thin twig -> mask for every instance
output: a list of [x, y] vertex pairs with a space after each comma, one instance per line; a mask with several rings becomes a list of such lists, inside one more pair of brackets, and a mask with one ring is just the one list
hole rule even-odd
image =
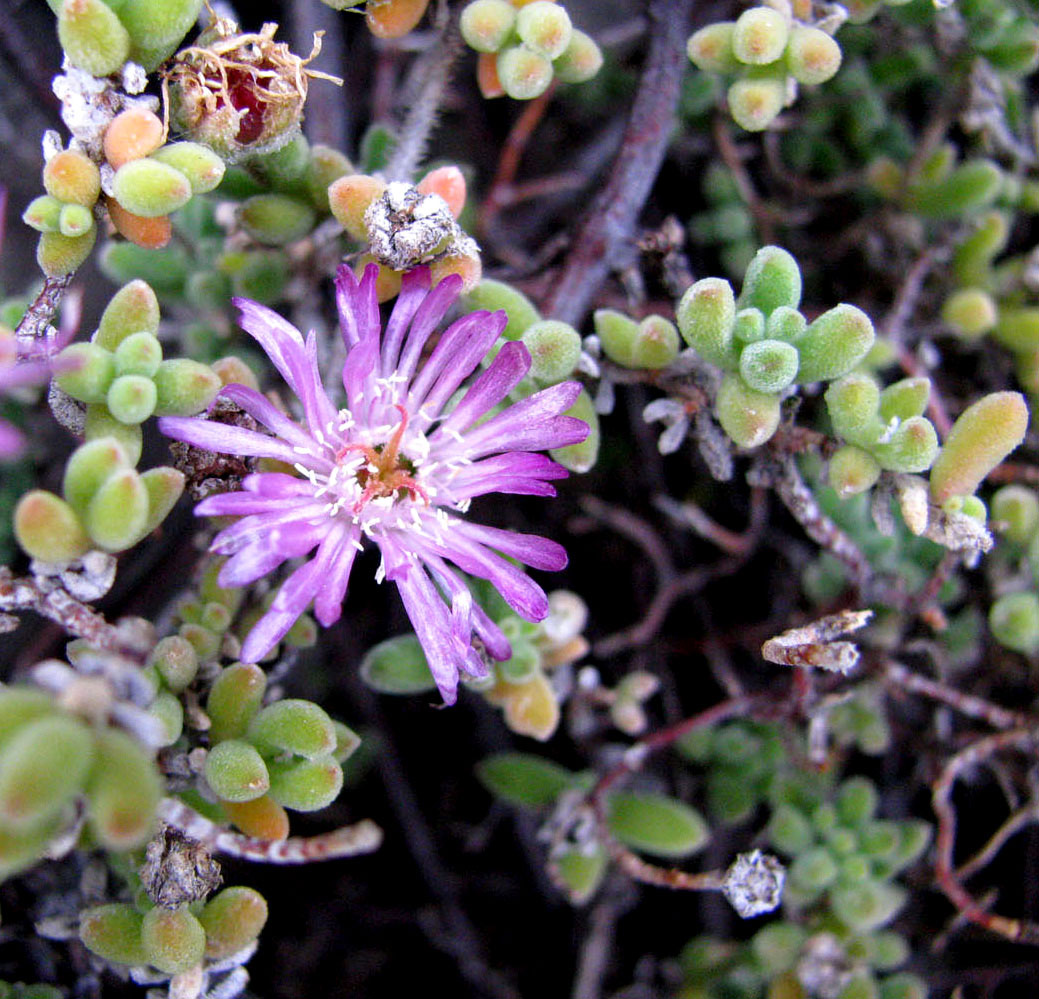
[[716, 144], [730, 176], [738, 188], [741, 198], [755, 218], [763, 244], [775, 243], [774, 215], [762, 202], [751, 180], [744, 167], [738, 150], [730, 135], [727, 117], [720, 114], [715, 117], [712, 128]]
[[619, 154], [604, 188], [575, 232], [572, 248], [557, 282], [543, 304], [543, 313], [579, 326], [595, 294], [623, 250], [632, 242], [637, 218], [651, 190], [670, 141], [687, 58], [684, 52], [692, 0], [649, 0], [650, 40], [645, 66]]
[[1019, 810], [1010, 815], [982, 848], [974, 856], [959, 867], [955, 873], [957, 880], [964, 881], [971, 877], [990, 863], [1000, 851], [1007, 841], [1023, 829], [1039, 821], [1039, 803], [1033, 803]]
[[23, 353], [38, 349], [40, 341], [46, 340], [49, 328], [62, 299], [74, 276], [74, 272], [60, 277], [47, 277], [39, 293], [19, 323], [15, 331], [17, 341]]

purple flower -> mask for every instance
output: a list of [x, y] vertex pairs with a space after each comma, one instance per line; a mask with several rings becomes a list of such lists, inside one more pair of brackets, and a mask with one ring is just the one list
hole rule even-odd
[[277, 644], [313, 600], [316, 619], [327, 627], [339, 618], [354, 558], [368, 540], [377, 544], [383, 558], [375, 578], [395, 581], [444, 701], [454, 703], [459, 674], [486, 676], [487, 666], [474, 646], [474, 635], [491, 657], [502, 661], [512, 654], [506, 637], [471, 596], [460, 571], [489, 580], [518, 614], [532, 622], [545, 618], [549, 605], [542, 589], [503, 555], [540, 570], [562, 570], [566, 552], [554, 541], [474, 523], [463, 518], [473, 498], [494, 492], [554, 496], [549, 480], [566, 477], [566, 470], [537, 451], [581, 442], [589, 432], [586, 423], [564, 415], [580, 389], [573, 381], [552, 386], [489, 416], [525, 376], [532, 362], [523, 343], [506, 342], [490, 365], [456, 400], [456, 393], [495, 344], [507, 321], [505, 313], [472, 312], [444, 329], [424, 364], [422, 351], [458, 295], [462, 280], [450, 275], [431, 290], [427, 267], [408, 272], [384, 332], [374, 289], [377, 267], [370, 265], [359, 283], [348, 267], [340, 267], [336, 283], [340, 325], [347, 352], [342, 374], [346, 406], [338, 409], [322, 387], [314, 332], [306, 338], [273, 311], [249, 300], [237, 300], [241, 326], [257, 340], [300, 401], [305, 422], [295, 423], [258, 392], [237, 384], [220, 393], [264, 425], [274, 436], [200, 419], [166, 418], [158, 423], [165, 434], [211, 451], [277, 459], [294, 466], [299, 477], [270, 471], [245, 478], [242, 491], [209, 497], [196, 506], [196, 514], [241, 517], [215, 537], [212, 551], [229, 556], [217, 579], [222, 587], [242, 587], [270, 573], [288, 559], [310, 555], [285, 581], [272, 604], [244, 641], [241, 659], [255, 663]]
[[[14, 336], [10, 331], [0, 327], [0, 396], [11, 389], [25, 385], [44, 383], [50, 376], [51, 372], [50, 366], [42, 361], [20, 359]], [[13, 425], [0, 419], [0, 460], [8, 459], [18, 455], [24, 444], [24, 437]]]

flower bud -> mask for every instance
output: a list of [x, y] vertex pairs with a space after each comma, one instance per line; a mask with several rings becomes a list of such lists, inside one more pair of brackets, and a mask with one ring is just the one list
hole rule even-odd
[[547, 58], [530, 48], [523, 45], [515, 45], [503, 48], [496, 57], [497, 74], [501, 85], [507, 95], [518, 100], [527, 100], [535, 98], [544, 92], [551, 82], [553, 75], [552, 63]]
[[96, 226], [92, 226], [88, 232], [80, 236], [68, 237], [59, 232], [46, 232], [41, 235], [37, 248], [37, 262], [44, 274], [50, 277], [60, 277], [73, 273], [88, 259], [96, 240]]
[[58, 230], [66, 237], [76, 237], [84, 235], [92, 230], [95, 224], [92, 210], [82, 205], [68, 203], [62, 206], [59, 216]]
[[127, 374], [115, 378], [108, 390], [106, 404], [109, 411], [118, 421], [127, 424], [140, 424], [154, 412], [157, 398], [156, 388], [152, 379], [143, 375]]
[[798, 25], [791, 31], [786, 51], [787, 66], [792, 76], [801, 84], [812, 85], [823, 83], [833, 77], [839, 69], [842, 59], [842, 51], [835, 39], [824, 31], [815, 27]]
[[368, 3], [365, 10], [367, 25], [372, 34], [379, 38], [388, 39], [401, 38], [415, 28], [425, 13], [429, 0], [384, 0], [379, 3]]
[[939, 505], [953, 496], [973, 494], [984, 478], [1024, 439], [1029, 417], [1028, 407], [1022, 394], [1013, 392], [998, 392], [987, 395], [967, 408], [953, 425], [931, 470], [930, 483], [931, 499]]
[[714, 73], [727, 73], [735, 71], [740, 64], [735, 55], [733, 41], [735, 29], [735, 22], [716, 22], [701, 28], [690, 37], [687, 43], [687, 56], [702, 71]]
[[150, 666], [154, 666], [168, 688], [175, 693], [180, 693], [189, 686], [197, 674], [199, 663], [197, 655], [191, 645], [182, 636], [175, 635], [160, 639], [147, 660]]
[[64, 501], [51, 493], [41, 490], [32, 490], [20, 499], [14, 513], [14, 533], [19, 544], [30, 557], [49, 563], [65, 563], [84, 555], [92, 546], [74, 510]]
[[199, 143], [186, 141], [168, 144], [157, 150], [149, 159], [170, 167], [182, 174], [187, 179], [193, 195], [212, 192], [221, 183], [225, 170], [224, 161], [209, 148]]
[[199, 413], [212, 402], [221, 387], [220, 378], [207, 366], [186, 357], [161, 362], [154, 378], [157, 395], [155, 414], [161, 416], [189, 416]]
[[531, 356], [530, 376], [542, 384], [554, 384], [567, 378], [575, 369], [581, 353], [581, 339], [576, 330], [568, 324], [554, 320], [542, 320], [531, 325], [524, 333], [522, 339]]
[[271, 756], [285, 752], [312, 759], [329, 754], [336, 748], [336, 738], [333, 723], [325, 711], [313, 702], [297, 699], [282, 699], [263, 708], [250, 722], [246, 737], [264, 756]]
[[707, 278], [696, 282], [683, 294], [676, 311], [678, 327], [687, 344], [694, 348], [704, 359], [726, 369], [734, 369], [738, 362], [738, 356], [732, 344], [736, 310], [732, 287], [728, 282], [717, 278]]
[[266, 793], [270, 785], [267, 767], [256, 748], [248, 742], [237, 739], [228, 739], [214, 745], [206, 757], [205, 776], [210, 788], [219, 798], [234, 802], [249, 801]]
[[104, 847], [114, 850], [125, 850], [144, 845], [152, 831], [155, 811], [162, 787], [154, 762], [133, 738], [116, 729], [106, 729], [96, 734], [94, 767], [87, 784], [88, 817], [95, 836]]
[[114, 437], [125, 453], [129, 465], [135, 466], [140, 459], [143, 445], [142, 433], [139, 425], [130, 425], [122, 423], [115, 418], [103, 403], [87, 405], [84, 426], [84, 437], [88, 443], [104, 437]]
[[144, 280], [134, 280], [123, 286], [110, 300], [101, 317], [98, 330], [94, 337], [94, 342], [109, 351], [115, 351], [124, 339], [131, 334], [144, 331], [153, 334], [157, 334], [160, 318], [158, 300], [152, 288]]
[[79, 793], [93, 760], [93, 748], [90, 730], [79, 720], [63, 715], [36, 719], [23, 726], [7, 742], [0, 753], [0, 824], [11, 830], [24, 832], [53, 818]]
[[79, 916], [79, 938], [87, 949], [108, 962], [127, 965], [143, 965], [149, 962], [141, 941], [143, 916], [131, 905], [123, 903], [114, 903], [86, 909]]
[[719, 422], [728, 435], [739, 447], [750, 448], [759, 446], [772, 437], [778, 427], [780, 416], [780, 401], [777, 395], [759, 392], [749, 387], [737, 375], [727, 374], [719, 387], [715, 411]]
[[783, 80], [772, 77], [752, 78], [748, 77], [737, 80], [729, 88], [727, 94], [729, 109], [733, 119], [739, 126], [748, 131], [764, 131], [783, 109], [786, 96]]
[[341, 767], [330, 755], [312, 759], [296, 759], [288, 761], [272, 760], [269, 764], [271, 797], [285, 808], [304, 812], [320, 810], [332, 802], [342, 788], [343, 776]]
[[460, 28], [463, 39], [472, 48], [479, 52], [486, 53], [497, 52], [509, 37], [516, 20], [516, 9], [506, 0], [472, 0], [461, 13]]
[[367, 228], [364, 221], [364, 216], [368, 208], [385, 190], [386, 186], [385, 182], [374, 177], [360, 174], [341, 177], [331, 184], [328, 190], [329, 205], [333, 215], [351, 237], [366, 243], [368, 239]]
[[208, 900], [198, 918], [206, 933], [206, 957], [212, 961], [219, 961], [241, 951], [257, 938], [265, 925], [268, 915], [268, 905], [260, 893], [249, 887], [237, 886], [224, 889]]
[[572, 472], [583, 473], [594, 467], [598, 457], [600, 442], [599, 418], [595, 410], [593, 399], [583, 387], [573, 405], [566, 411], [564, 415], [578, 419], [586, 423], [590, 430], [584, 441], [551, 450], [550, 456]]
[[506, 283], [490, 279], [484, 279], [465, 296], [464, 304], [470, 311], [485, 309], [491, 311], [504, 310], [509, 318], [502, 335], [505, 340], [519, 340], [526, 330], [541, 319], [539, 312], [531, 301], [521, 292]]
[[865, 357], [875, 339], [873, 324], [863, 311], [849, 304], [840, 304], [822, 314], [809, 325], [797, 344], [800, 359], [799, 382], [805, 384], [816, 381], [834, 379], [846, 374]]
[[189, 970], [200, 964], [204, 955], [206, 943], [205, 931], [197, 918], [185, 907], [171, 910], [156, 906], [144, 914], [142, 922], [141, 942], [149, 964], [168, 975], [176, 975]]
[[214, 744], [226, 739], [241, 738], [246, 732], [249, 722], [260, 706], [266, 686], [266, 676], [261, 668], [250, 664], [237, 663], [224, 669], [213, 683], [206, 704], [206, 711], [211, 720], [210, 737]]
[[749, 387], [759, 392], [768, 393], [780, 392], [794, 382], [798, 371], [798, 350], [790, 344], [779, 340], [764, 339], [748, 344], [741, 353], [739, 365], [740, 375]]
[[251, 197], [239, 207], [238, 217], [243, 229], [256, 241], [267, 246], [283, 246], [296, 241], [309, 233], [315, 224], [315, 215], [313, 209], [302, 201], [282, 194], [262, 194]]
[[736, 59], [745, 64], [752, 65], [766, 65], [779, 59], [786, 47], [788, 36], [788, 21], [779, 12], [769, 7], [759, 6], [743, 12], [735, 23], [732, 36], [733, 51]]
[[97, 166], [85, 154], [72, 150], [66, 150], [56, 154], [46, 163], [43, 173], [43, 181], [47, 193], [62, 202], [78, 204], [90, 208], [98, 199], [100, 192], [100, 173]]
[[22, 216], [22, 220], [28, 225], [40, 232], [54, 232], [59, 230], [62, 210], [67, 205], [51, 195], [43, 195], [34, 199], [28, 206]]
[[191, 199], [192, 189], [189, 180], [182, 172], [154, 158], [146, 158], [128, 162], [118, 169], [114, 177], [112, 191], [119, 204], [131, 213], [147, 218], [153, 218], [167, 215], [186, 204]]
[[57, 359], [62, 366], [68, 364], [68, 370], [61, 371], [54, 379], [60, 389], [79, 401], [91, 403], [103, 402], [115, 373], [115, 364], [113, 355], [99, 345], [91, 343], [75, 343], [60, 352]]
[[105, 131], [103, 141], [105, 158], [112, 167], [117, 169], [129, 161], [146, 157], [159, 148], [163, 140], [163, 121], [153, 112], [141, 107], [132, 107], [118, 114], [111, 122]]
[[767, 316], [780, 307], [797, 308], [800, 302], [802, 289], [802, 279], [800, 269], [794, 257], [787, 251], [777, 246], [767, 246], [757, 251], [746, 271], [738, 303], [739, 308], [755, 307]]
[[132, 469], [126, 469], [115, 473], [105, 480], [90, 501], [83, 518], [84, 527], [97, 547], [112, 552], [122, 551], [134, 544], [140, 537], [145, 527], [148, 511], [148, 495], [140, 476]]
[[935, 429], [929, 420], [921, 416], [914, 416], [901, 423], [891, 436], [889, 441], [875, 444], [872, 449], [873, 454], [885, 469], [902, 473], [920, 473], [931, 467], [938, 453], [939, 445]]
[[110, 7], [101, 0], [64, 0], [58, 16], [58, 34], [60, 43], [70, 63], [94, 76], [106, 76], [115, 72], [126, 62], [130, 49], [130, 37], [125, 27]]
[[229, 818], [240, 831], [248, 836], [269, 841], [279, 841], [288, 837], [290, 829], [288, 816], [284, 808], [278, 804], [268, 794], [247, 802], [236, 803], [224, 802], [223, 806]]
[[572, 37], [572, 25], [568, 14], [563, 6], [549, 0], [535, 0], [518, 11], [515, 23], [516, 33], [524, 44], [532, 50], [550, 60], [558, 59], [566, 50]]

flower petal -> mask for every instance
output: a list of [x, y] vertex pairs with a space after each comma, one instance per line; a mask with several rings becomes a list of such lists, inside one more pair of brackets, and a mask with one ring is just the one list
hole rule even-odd
[[401, 346], [405, 335], [414, 318], [417, 311], [430, 290], [430, 272], [428, 267], [423, 266], [414, 268], [403, 275], [401, 290], [397, 297], [383, 336], [381, 373], [383, 377], [389, 377], [396, 370]]
[[499, 404], [526, 375], [531, 363], [529, 352], [523, 342], [514, 341], [504, 344], [492, 363], [473, 383], [433, 437], [433, 440], [466, 430], [488, 411]]
[[558, 571], [564, 569], [568, 562], [567, 554], [563, 546], [554, 541], [535, 535], [521, 533], [470, 522], [464, 522], [457, 527], [458, 531], [474, 541], [484, 544], [506, 555], [534, 568], [547, 571]]
[[274, 458], [292, 464], [298, 460], [298, 455], [289, 444], [277, 438], [235, 426], [195, 417], [163, 417], [158, 420], [158, 428], [163, 434], [206, 450], [225, 454]]
[[314, 561], [308, 561], [295, 570], [284, 582], [271, 606], [252, 629], [243, 643], [240, 658], [242, 662], [255, 663], [259, 661], [277, 645], [314, 598], [321, 585], [322, 581]]
[[276, 435], [284, 440], [297, 445], [317, 450], [311, 437], [305, 430], [283, 413], [259, 392], [246, 386], [238, 384], [229, 384], [221, 390], [220, 397], [229, 400], [260, 422]]
[[348, 350], [380, 328], [380, 319], [375, 284], [379, 268], [373, 263], [367, 266], [359, 282], [348, 264], [340, 264], [335, 279], [336, 299], [340, 322], [341, 333]]
[[427, 295], [417, 310], [411, 324], [397, 368], [397, 373], [410, 380], [415, 372], [425, 344], [449, 309], [454, 303], [460, 292], [462, 281], [458, 275], [449, 275], [440, 281]]

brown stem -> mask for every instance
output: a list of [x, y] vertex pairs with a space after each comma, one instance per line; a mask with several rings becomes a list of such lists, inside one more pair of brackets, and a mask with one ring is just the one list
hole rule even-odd
[[41, 290], [19, 323], [15, 331], [17, 341], [26, 353], [38, 348], [39, 343], [46, 339], [48, 329], [64, 295], [74, 276], [74, 272], [58, 277], [47, 277]]

